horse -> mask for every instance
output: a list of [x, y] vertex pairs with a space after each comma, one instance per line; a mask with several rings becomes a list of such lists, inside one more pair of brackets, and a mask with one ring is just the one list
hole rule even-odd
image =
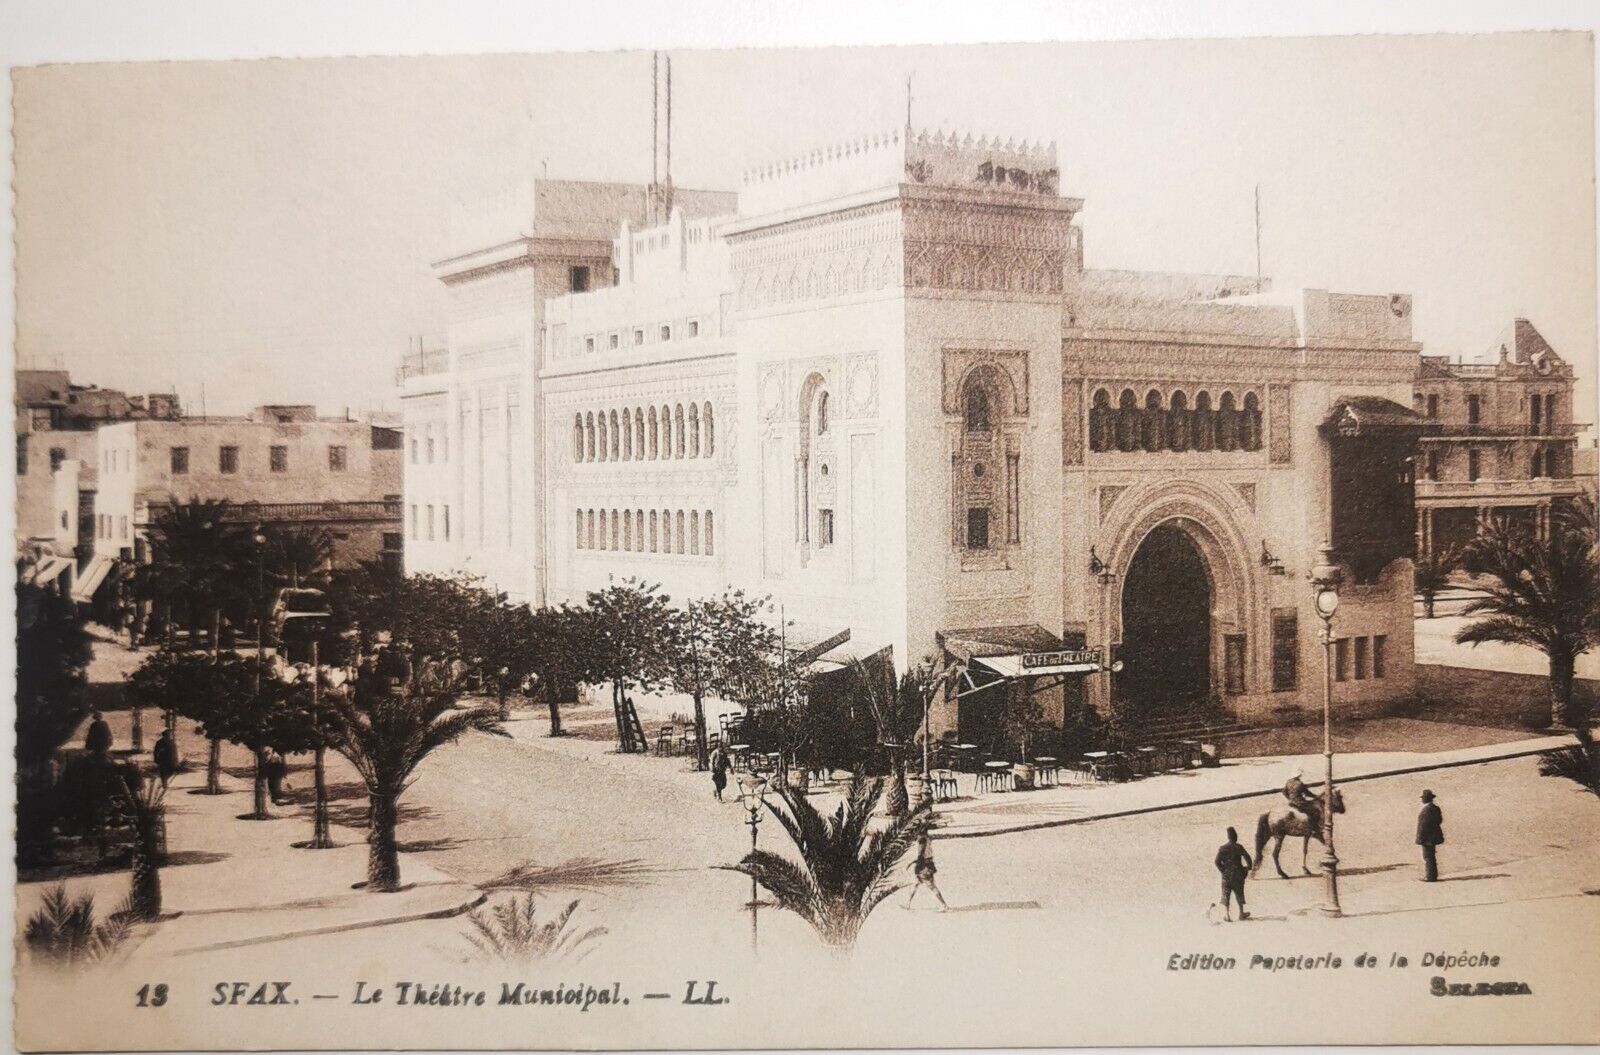
[[[1260, 869], [1266, 844], [1269, 838], [1276, 838], [1273, 850], [1274, 864], [1281, 878], [1289, 878], [1282, 868], [1279, 856], [1285, 838], [1291, 836], [1303, 837], [1302, 869], [1307, 876], [1312, 874], [1307, 865], [1309, 842], [1313, 837], [1323, 842], [1321, 819], [1322, 799], [1320, 798], [1303, 810], [1283, 803], [1260, 815], [1256, 829], [1255, 852], [1252, 875]], [[1332, 793], [1332, 811], [1337, 815], [1345, 812], [1341, 790], [1336, 788]]]

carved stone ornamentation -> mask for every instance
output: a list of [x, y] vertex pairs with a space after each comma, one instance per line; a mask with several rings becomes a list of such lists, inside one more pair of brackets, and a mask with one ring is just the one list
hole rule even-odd
[[1100, 522], [1104, 523], [1120, 495], [1128, 489], [1124, 486], [1116, 485], [1106, 485], [1099, 488], [1099, 504], [1098, 515]]
[[786, 402], [785, 368], [783, 363], [768, 363], [762, 365], [758, 388], [759, 394], [761, 418], [762, 422], [772, 422], [785, 417]]
[[852, 354], [847, 361], [846, 372], [848, 391], [847, 407], [851, 417], [872, 417], [878, 413], [878, 381], [877, 358], [875, 353]]
[[1005, 395], [1009, 397], [1009, 405], [1004, 410], [1011, 415], [1027, 415], [1029, 408], [1028, 352], [1022, 350], [945, 348], [942, 359], [942, 409], [945, 414], [953, 415], [961, 413], [961, 395], [966, 378], [976, 367], [989, 366], [997, 368], [1007, 383]]
[[1236, 482], [1231, 485], [1252, 513], [1256, 512], [1257, 491], [1256, 484], [1252, 482]]

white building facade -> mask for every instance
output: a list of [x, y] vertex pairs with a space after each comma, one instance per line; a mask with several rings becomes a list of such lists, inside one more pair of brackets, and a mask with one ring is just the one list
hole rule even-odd
[[[738, 197], [632, 188], [565, 193], [587, 237], [564, 243], [576, 223], [539, 199], [515, 240], [460, 253], [437, 267], [456, 300], [448, 356], [404, 382], [407, 502], [454, 508], [450, 532], [406, 541], [409, 570], [479, 573], [520, 599], [554, 604], [631, 574], [663, 584], [676, 598], [735, 587], [772, 596], [802, 642], [848, 629], [858, 655], [890, 647], [899, 664], [945, 653], [968, 666], [966, 687], [935, 710], [938, 727], [965, 730], [991, 692], [1039, 691], [1048, 716], [1076, 697], [1103, 705], [1109, 691], [1196, 706], [1211, 699], [1244, 720], [1283, 720], [1321, 707], [1319, 625], [1304, 578], [1325, 538], [1347, 566], [1336, 702], [1345, 710], [1380, 707], [1411, 697], [1411, 446], [1427, 425], [1409, 409], [1420, 347], [1411, 340], [1409, 298], [1309, 292], [1275, 300], [1256, 279], [1085, 270], [1078, 200], [1059, 195], [1056, 149], [890, 132], [747, 173]], [[427, 435], [447, 436], [453, 460], [426, 457]], [[1102, 669], [1115, 656], [1127, 664], [1115, 687]]]

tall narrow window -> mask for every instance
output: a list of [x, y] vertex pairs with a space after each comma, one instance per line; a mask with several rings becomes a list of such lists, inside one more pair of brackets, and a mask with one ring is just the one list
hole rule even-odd
[[1437, 419], [1439, 415], [1439, 396], [1436, 394], [1431, 394], [1427, 396], [1426, 405], [1426, 416], [1430, 419]]
[[435, 541], [435, 508], [433, 504], [426, 505], [426, 537], [428, 541]]
[[1387, 635], [1375, 635], [1372, 640], [1372, 676], [1376, 679], [1384, 678], [1386, 674]]
[[654, 553], [659, 551], [658, 542], [658, 512], [652, 509], [649, 514], [649, 551]]
[[1272, 634], [1273, 692], [1293, 691], [1297, 688], [1298, 672], [1298, 618], [1295, 609], [1283, 609], [1272, 613]]
[[648, 411], [648, 459], [653, 460], [658, 459], [659, 445], [659, 426], [656, 407], [651, 406]]
[[621, 439], [618, 413], [614, 410], [609, 413], [610, 429], [610, 458], [614, 461], [621, 459]]
[[699, 555], [701, 539], [700, 530], [700, 515], [698, 509], [689, 512], [689, 552], [693, 555]]
[[441, 506], [442, 522], [442, 539], [449, 542], [451, 536], [450, 521], [450, 508], [448, 504]]
[[1215, 447], [1215, 435], [1216, 415], [1212, 407], [1211, 394], [1203, 390], [1196, 396], [1191, 419], [1191, 447], [1197, 451], [1208, 452]]
[[1008, 544], [1020, 544], [1020, 456], [1016, 454], [1008, 454], [1006, 462], [1007, 467], [1006, 490], [1007, 516], [1006, 530]]
[[1430, 481], [1438, 481], [1440, 469], [1440, 453], [1436, 450], [1428, 450], [1426, 457], [1426, 478]]
[[630, 511], [623, 511], [623, 532], [622, 545], [624, 551], [633, 551], [632, 517]]
[[239, 449], [237, 446], [222, 446], [219, 450], [219, 472], [223, 474], [237, 474]]
[[645, 515], [644, 510], [640, 509], [635, 511], [634, 517], [635, 521], [635, 547], [637, 551], [643, 552], [645, 548]]
[[705, 534], [704, 545], [704, 554], [708, 556], [714, 556], [714, 528], [713, 513], [710, 509], [704, 513], [704, 530]]
[[572, 460], [576, 463], [584, 460], [584, 435], [582, 418], [581, 414], [575, 414], [573, 429], [573, 437]]
[[1538, 394], [1533, 394], [1530, 399], [1530, 423], [1536, 433], [1541, 424], [1542, 414], [1541, 415], [1543, 401], [1542, 396]]
[[1467, 396], [1468, 424], [1475, 425], [1480, 423], [1481, 415], [1481, 397], [1475, 394]]
[[644, 460], [646, 456], [646, 447], [644, 413], [642, 409], [636, 407], [633, 412], [634, 418], [634, 447], [636, 460]]
[[828, 433], [830, 421], [829, 394], [826, 390], [818, 395], [816, 415], [816, 431], [819, 436]]
[[1242, 695], [1246, 690], [1246, 647], [1246, 636], [1239, 634], [1224, 635], [1224, 656], [1225, 660], [1224, 683], [1225, 692], [1230, 695]]
[[596, 439], [593, 413], [588, 413], [585, 417], [585, 442], [584, 461], [589, 462], [596, 461]]
[[1115, 437], [1117, 450], [1130, 453], [1139, 447], [1139, 412], [1136, 395], [1129, 389], [1124, 389], [1119, 398], [1115, 421]]
[[706, 402], [703, 408], [703, 427], [704, 439], [702, 448], [704, 457], [709, 458], [714, 455], [715, 447], [715, 436], [712, 403]]
[[426, 464], [434, 464], [436, 449], [435, 439], [430, 433], [425, 439], [426, 459]]
[[[342, 445], [330, 445], [328, 449], [328, 463], [330, 472], [345, 472], [347, 468], [347, 448]], [[429, 445], [431, 456], [433, 442], [430, 437]]]
[[672, 553], [672, 538], [671, 511], [661, 510], [661, 553]]
[[674, 409], [675, 457], [681, 459], [685, 457], [686, 451], [686, 425], [683, 404], [677, 404]]
[[818, 541], [819, 547], [827, 547], [832, 545], [834, 541], [834, 511], [830, 509], [820, 509], [818, 514], [819, 518], [819, 537]]
[[691, 458], [698, 458], [700, 454], [700, 416], [698, 403], [691, 402], [688, 409], [688, 425], [689, 435], [687, 455]]
[[675, 553], [682, 554], [686, 552], [685, 528], [685, 516], [683, 511], [679, 510], [676, 514], [676, 521], [674, 526], [675, 546]]
[[1220, 397], [1217, 414], [1217, 449], [1227, 452], [1237, 449], [1239, 440], [1238, 419], [1234, 397], [1231, 392], [1224, 392]]
[[1165, 414], [1160, 393], [1151, 389], [1147, 394], [1140, 423], [1140, 445], [1146, 452], [1155, 452], [1162, 449], [1164, 442], [1164, 424]]
[[1369, 639], [1365, 636], [1358, 636], [1353, 639], [1354, 644], [1353, 653], [1353, 674], [1355, 680], [1364, 680], [1368, 677], [1369, 665]]
[[965, 427], [968, 432], [986, 432], [991, 430], [990, 406], [987, 389], [981, 383], [968, 386], [965, 411]]
[[28, 434], [17, 435], [15, 443], [16, 457], [16, 475], [27, 475], [29, 467], [29, 439]]
[[618, 511], [613, 509], [610, 513], [610, 549], [614, 551], [619, 550], [620, 538], [620, 528]]
[[170, 472], [175, 475], [184, 475], [189, 473], [189, 449], [186, 445], [181, 447], [171, 447], [170, 452]]
[[967, 528], [966, 535], [967, 549], [987, 549], [989, 544], [989, 508], [977, 507], [967, 509]]
[[1262, 416], [1257, 395], [1253, 391], [1245, 394], [1241, 422], [1241, 444], [1244, 450], [1257, 451], [1261, 448], [1262, 427]]
[[270, 470], [275, 473], [283, 473], [287, 471], [288, 465], [288, 447], [281, 445], [272, 445], [269, 450], [269, 458]]
[[1350, 638], [1338, 638], [1335, 642], [1335, 680], [1342, 682], [1350, 679]]
[[1481, 468], [1481, 458], [1480, 451], [1476, 448], [1470, 448], [1468, 452], [1468, 477], [1469, 481], [1475, 481], [1479, 479]]
[[584, 265], [569, 266], [569, 288], [571, 292], [579, 293], [588, 291], [590, 287], [591, 273], [589, 267]]
[[633, 434], [631, 412], [625, 409], [622, 413], [621, 426], [622, 448], [622, 461], [631, 461], [634, 457]]
[[595, 512], [591, 509], [585, 511], [585, 524], [586, 548], [595, 549]]
[[1096, 452], [1110, 451], [1115, 446], [1115, 424], [1108, 391], [1102, 388], [1094, 393], [1089, 417], [1090, 449]]
[[419, 509], [417, 504], [413, 503], [409, 505], [410, 534], [410, 538], [415, 541], [420, 539], [419, 530]]

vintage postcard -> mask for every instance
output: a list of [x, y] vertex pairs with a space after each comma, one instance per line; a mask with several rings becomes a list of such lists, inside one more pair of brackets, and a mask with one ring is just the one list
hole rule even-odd
[[1600, 549], [1596, 542], [1594, 40], [1583, 32], [889, 48], [703, 50], [42, 65], [14, 69], [16, 627], [15, 1044], [23, 1050], [717, 1048], [1600, 1041], [1600, 748]]

